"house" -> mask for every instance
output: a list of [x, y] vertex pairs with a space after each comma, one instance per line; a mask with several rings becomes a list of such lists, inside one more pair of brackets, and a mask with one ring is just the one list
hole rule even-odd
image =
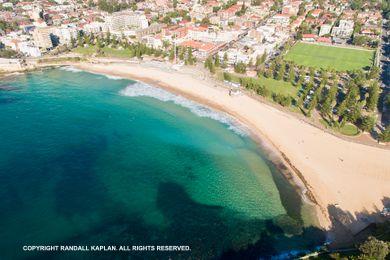
[[330, 37], [318, 37], [316, 40], [316, 42], [321, 43], [331, 44], [332, 42]]
[[313, 34], [303, 34], [302, 37], [302, 41], [309, 42], [315, 42], [317, 38], [317, 35]]
[[324, 10], [318, 9], [314, 9], [316, 10], [312, 10], [310, 14], [312, 14], [310, 15], [316, 18], [318, 18], [323, 11]]
[[222, 20], [227, 20], [235, 16], [236, 12], [238, 12], [241, 8], [242, 7], [236, 4], [230, 7], [225, 10], [220, 10], [218, 13], [218, 14]]

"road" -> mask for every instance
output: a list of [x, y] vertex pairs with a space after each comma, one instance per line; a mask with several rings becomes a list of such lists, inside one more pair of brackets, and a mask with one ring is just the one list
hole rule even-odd
[[[382, 87], [383, 91], [381, 95], [381, 100], [383, 100], [383, 97], [390, 94], [390, 44], [389, 39], [390, 41], [389, 21], [383, 18], [382, 30], [382, 34], [380, 46], [380, 66], [382, 70], [381, 75]], [[381, 124], [383, 127], [390, 124], [390, 113], [389, 108], [385, 106], [384, 102], [379, 102], [382, 107], [380, 112]]]

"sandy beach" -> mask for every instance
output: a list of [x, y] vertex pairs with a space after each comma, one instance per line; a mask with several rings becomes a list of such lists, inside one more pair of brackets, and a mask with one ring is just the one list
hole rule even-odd
[[[320, 208], [321, 213], [319, 217], [322, 227], [329, 227], [328, 206], [334, 205], [353, 216], [360, 213], [379, 212], [383, 207], [383, 199], [390, 196], [390, 151], [388, 147], [380, 148], [347, 141], [325, 132], [293, 116], [261, 102], [247, 95], [229, 96], [227, 89], [215, 86], [215, 83], [203, 79], [201, 75], [197, 78], [193, 75], [135, 63], [93, 63], [81, 63], [76, 65], [80, 69], [97, 73], [107, 74], [135, 79], [164, 88], [171, 91], [224, 111], [233, 116], [251, 128], [255, 134], [271, 143], [290, 164], [294, 168], [296, 173], [305, 183]], [[359, 218], [352, 221], [359, 222]]]

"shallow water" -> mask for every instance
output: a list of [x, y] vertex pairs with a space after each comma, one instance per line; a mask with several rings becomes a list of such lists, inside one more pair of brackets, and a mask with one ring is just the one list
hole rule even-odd
[[[114, 255], [132, 255], [144, 257], [181, 257], [213, 258], [237, 254], [272, 255], [295, 249], [307, 249], [322, 242], [323, 236], [316, 228], [303, 226], [302, 203], [299, 195], [267, 158], [266, 154], [249, 137], [245, 128], [228, 116], [157, 88], [128, 80], [87, 73], [67, 68], [30, 73], [3, 80], [2, 85], [7, 85], [7, 91], [0, 90], [0, 215], [0, 255], [11, 258], [30, 256], [40, 257], [52, 254], [47, 252], [23, 252], [22, 245], [188, 245], [191, 252], [118, 252], [104, 253], [80, 252], [56, 253], [56, 257], [90, 257]], [[253, 252], [239, 251], [255, 243]]]

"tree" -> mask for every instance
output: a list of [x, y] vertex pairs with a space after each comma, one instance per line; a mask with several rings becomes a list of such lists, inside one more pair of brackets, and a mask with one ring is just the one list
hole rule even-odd
[[175, 52], [174, 48], [171, 48], [169, 56], [169, 60], [172, 61], [174, 60], [175, 56]]
[[291, 96], [285, 96], [281, 94], [279, 94], [273, 93], [272, 98], [274, 101], [285, 107], [288, 106], [290, 106], [292, 102], [292, 100]]
[[373, 128], [375, 124], [376, 119], [374, 117], [370, 116], [362, 116], [357, 120], [358, 126], [362, 131], [365, 131], [370, 132]]
[[372, 79], [379, 78], [380, 70], [381, 69], [377, 66], [373, 66], [370, 71], [367, 75], [367, 79]]
[[223, 58], [223, 62], [226, 67], [228, 61], [228, 57], [227, 52], [225, 52]]
[[72, 36], [70, 40], [71, 48], [75, 48], [76, 44], [76, 39], [75, 41], [74, 36], [73, 38]]
[[195, 58], [193, 56], [193, 52], [191, 47], [190, 46], [187, 50], [187, 62], [189, 65], [193, 65], [195, 62]]
[[179, 51], [179, 58], [180, 60], [184, 60], [185, 50], [185, 48], [180, 48]]
[[214, 63], [215, 67], [220, 67], [220, 60], [218, 55], [216, 55]]
[[244, 74], [246, 71], [246, 67], [245, 63], [241, 62], [237, 63], [234, 66], [234, 71], [237, 73]]
[[237, 16], [241, 16], [245, 14], [247, 7], [246, 9], [245, 3], [245, 1], [243, 5], [242, 5], [240, 10], [235, 13]]
[[279, 69], [277, 75], [276, 73], [276, 78], [274, 79], [278, 80], [282, 80], [284, 78], [285, 68], [284, 64], [282, 62], [279, 66]]
[[215, 74], [216, 71], [214, 63], [211, 63], [209, 69], [212, 74]]
[[260, 63], [263, 64], [266, 60], [267, 56], [267, 52], [265, 50], [260, 59]]
[[389, 253], [390, 251], [389, 243], [384, 241], [379, 240], [374, 237], [370, 236], [364, 243], [359, 246], [359, 249], [362, 253], [359, 258], [366, 259], [384, 260]]
[[329, 116], [331, 115], [333, 102], [335, 101], [337, 93], [337, 88], [336, 86], [332, 86], [329, 90], [326, 96], [321, 105], [321, 110], [320, 110], [323, 116]]
[[223, 73], [224, 80], [231, 81], [231, 79], [232, 79], [230, 74], [226, 72]]
[[379, 87], [376, 81], [370, 88], [369, 86], [368, 92], [368, 96], [366, 102], [367, 110], [370, 111], [374, 111], [377, 106], [379, 95]]
[[309, 104], [308, 105], [308, 115], [310, 115], [312, 111], [317, 105], [317, 99], [314, 95], [313, 97]]
[[261, 56], [257, 55], [255, 65], [257, 69], [263, 62], [261, 60]]
[[79, 32], [77, 36], [77, 40], [78, 46], [83, 46], [84, 42], [84, 38], [82, 32]]
[[289, 80], [291, 83], [295, 82], [295, 72], [294, 67], [291, 63], [289, 66]]
[[204, 66], [205, 68], [210, 69], [210, 67], [212, 63], [211, 57], [208, 57], [205, 61]]
[[362, 8], [363, 4], [362, 0], [352, 0], [350, 5], [351, 7], [351, 9], [356, 10], [360, 10]]
[[379, 141], [384, 142], [390, 142], [390, 125], [388, 125], [379, 135]]
[[298, 14], [299, 16], [304, 14], [305, 10], [305, 2], [303, 1], [299, 6]]

